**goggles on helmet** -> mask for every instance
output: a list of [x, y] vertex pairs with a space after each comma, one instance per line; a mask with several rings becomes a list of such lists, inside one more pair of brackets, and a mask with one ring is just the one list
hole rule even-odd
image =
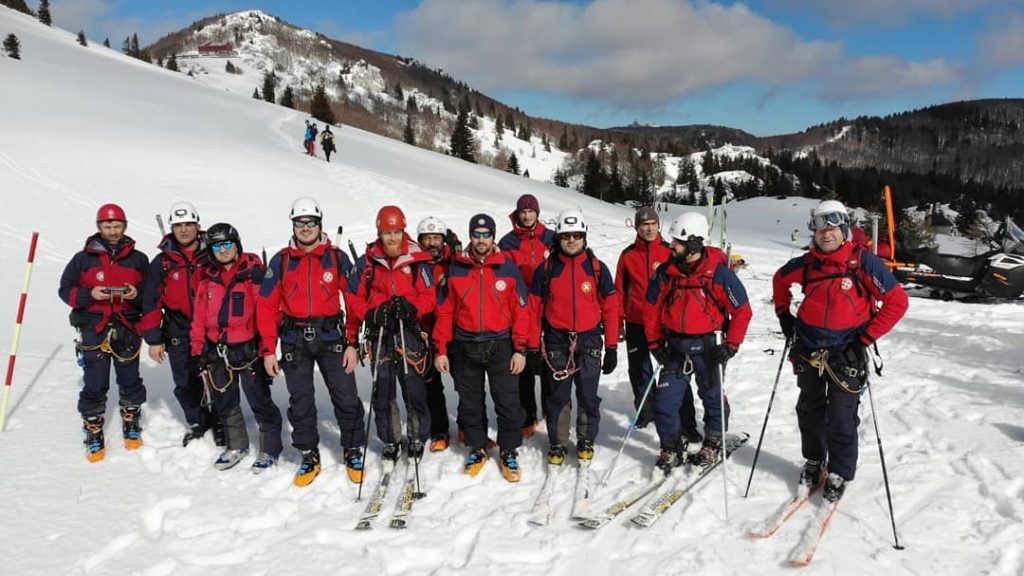
[[808, 228], [813, 231], [820, 230], [829, 227], [839, 227], [848, 224], [848, 218], [846, 214], [841, 212], [827, 212], [829, 213], [814, 214], [811, 218], [808, 224]]

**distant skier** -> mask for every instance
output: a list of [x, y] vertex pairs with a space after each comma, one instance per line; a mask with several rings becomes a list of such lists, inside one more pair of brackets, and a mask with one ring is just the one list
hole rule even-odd
[[[783, 334], [792, 342], [790, 355], [800, 392], [796, 408], [805, 463], [798, 482], [812, 490], [826, 480], [823, 492], [824, 499], [835, 502], [841, 498], [848, 482], [853, 481], [858, 455], [859, 398], [868, 384], [868, 347], [894, 327], [908, 309], [907, 294], [880, 259], [852, 241], [851, 225], [845, 206], [836, 200], [825, 200], [812, 210], [808, 228], [814, 232], [812, 244], [807, 253], [789, 261], [775, 273], [773, 280], [773, 300]], [[804, 297], [795, 317], [790, 312], [792, 284], [800, 284]]]
[[257, 255], [243, 252], [238, 232], [231, 224], [219, 223], [211, 226], [207, 233], [207, 241], [212, 255], [211, 262], [202, 272], [194, 303], [195, 316], [190, 333], [190, 347], [192, 356], [199, 358], [219, 420], [223, 423], [226, 440], [225, 449], [214, 463], [215, 469], [225, 470], [234, 466], [248, 454], [249, 440], [240, 403], [242, 390], [256, 418], [260, 432], [260, 452], [250, 470], [257, 474], [275, 465], [282, 448], [282, 416], [271, 396], [269, 378], [260, 357], [256, 313], [257, 298], [266, 269]]
[[321, 134], [320, 143], [326, 157], [326, 160], [329, 164], [331, 155], [336, 150], [333, 131], [332, 133], [329, 125], [326, 125], [324, 130]]
[[305, 137], [304, 141], [307, 154], [311, 156], [315, 156], [315, 152], [316, 138], [318, 133], [318, 129], [315, 123], [311, 123], [307, 121]]
[[[723, 429], [727, 429], [730, 409], [727, 397], [722, 414], [721, 382], [718, 377], [717, 365], [723, 365], [736, 354], [745, 337], [752, 315], [745, 288], [729, 267], [725, 254], [720, 249], [704, 245], [709, 233], [706, 217], [695, 213], [685, 213], [677, 218], [668, 229], [674, 258], [659, 267], [647, 293], [647, 301], [652, 308], [646, 317], [645, 330], [654, 357], [662, 367], [655, 393], [655, 421], [661, 447], [656, 467], [668, 475], [673, 467], [686, 463], [688, 443], [681, 433], [680, 405], [693, 373], [704, 410], [704, 439], [700, 451], [689, 457], [690, 464], [706, 467], [720, 460], [723, 443]], [[716, 343], [715, 332], [725, 330], [724, 341]]]
[[139, 373], [139, 359], [141, 340], [137, 330], [142, 314], [141, 291], [145, 282], [149, 259], [135, 248], [135, 241], [126, 235], [127, 221], [124, 210], [116, 204], [103, 204], [96, 213], [97, 232], [87, 239], [83, 250], [75, 254], [64, 269], [59, 286], [59, 297], [72, 308], [70, 322], [80, 332], [76, 346], [84, 373], [84, 387], [80, 390], [77, 409], [81, 415], [86, 436], [87, 458], [91, 463], [104, 459], [105, 445], [103, 429], [111, 364], [113, 360], [118, 387], [123, 438], [127, 451], [142, 447], [141, 406], [146, 400], [146, 391]]

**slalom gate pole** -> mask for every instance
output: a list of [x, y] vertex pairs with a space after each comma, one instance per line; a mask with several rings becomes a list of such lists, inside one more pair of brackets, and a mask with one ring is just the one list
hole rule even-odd
[[612, 474], [619, 458], [628, 442], [630, 436], [636, 425], [641, 412], [648, 396], [660, 373], [661, 365], [653, 373], [646, 387], [638, 407], [621, 445], [614, 458], [611, 465], [601, 481], [600, 486], [606, 485]]
[[[720, 391], [721, 444], [720, 448], [721, 452], [723, 477], [723, 498], [725, 510], [725, 524], [729, 525], [728, 490], [728, 481], [726, 445], [726, 416], [724, 386], [724, 364], [718, 363], [715, 368], [715, 376], [717, 377]], [[715, 331], [715, 340], [716, 346], [721, 345], [722, 339], [722, 335], [721, 331]]]
[[9, 399], [20, 336], [27, 299], [28, 291], [39, 233], [33, 231], [30, 246], [16, 321], [11, 352], [7, 369], [1, 408], [0, 409], [0, 432], [4, 432], [8, 409]]
[[746, 488], [744, 494], [744, 498], [748, 497], [749, 491], [761, 448], [766, 428], [780, 379], [782, 370], [785, 364], [791, 344], [791, 338], [786, 338], [779, 366], [770, 397], [768, 406], [759, 438]]
[[897, 550], [904, 550], [904, 547], [899, 542], [896, 523], [895, 524], [894, 512], [890, 487], [879, 428], [877, 413], [873, 399], [872, 390], [872, 386], [868, 385], [868, 393], [876, 435], [877, 442], [885, 487], [894, 540], [894, 548]]

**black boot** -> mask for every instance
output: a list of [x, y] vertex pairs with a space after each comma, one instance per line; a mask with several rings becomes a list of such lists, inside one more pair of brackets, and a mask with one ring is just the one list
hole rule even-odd
[[97, 462], [102, 460], [105, 455], [105, 444], [103, 428], [104, 422], [104, 417], [102, 414], [83, 418], [83, 429], [86, 436], [84, 442], [87, 448], [87, 459], [91, 462]]
[[141, 436], [141, 406], [121, 406], [120, 411], [122, 422], [122, 429], [126, 450], [134, 450], [140, 448], [143, 444]]

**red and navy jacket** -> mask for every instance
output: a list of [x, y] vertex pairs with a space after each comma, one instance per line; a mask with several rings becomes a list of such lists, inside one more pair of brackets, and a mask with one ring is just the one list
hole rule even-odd
[[158, 245], [160, 252], [150, 263], [143, 295], [143, 309], [144, 319], [140, 326], [145, 340], [150, 346], [162, 343], [162, 324], [168, 328], [167, 333], [177, 337], [187, 336], [189, 331], [188, 324], [193, 317], [192, 305], [196, 295], [201, 276], [200, 271], [210, 263], [209, 253], [197, 241], [196, 250], [189, 252], [182, 249], [172, 234], [167, 234]]
[[278, 252], [270, 261], [261, 286], [257, 307], [257, 325], [261, 339], [260, 354], [266, 356], [275, 354], [280, 326], [285, 316], [298, 320], [305, 320], [343, 316], [343, 299], [350, 275], [353, 269], [351, 261], [343, 251], [333, 246], [326, 235], [322, 235], [319, 243], [308, 254], [292, 240], [287, 247]]
[[542, 330], [553, 330], [577, 333], [588, 333], [603, 328], [606, 346], [612, 347], [617, 344], [619, 333], [619, 296], [608, 268], [587, 249], [572, 257], [558, 252], [551, 256], [537, 268], [530, 290], [529, 305], [531, 321], [529, 343], [531, 348], [539, 348]]
[[191, 354], [196, 357], [201, 354], [207, 341], [226, 344], [238, 344], [251, 341], [258, 336], [256, 310], [260, 288], [265, 274], [263, 264], [255, 254], [243, 253], [235, 261], [229, 270], [218, 262], [212, 262], [202, 271], [194, 302], [194, 315], [190, 332]]
[[549, 256], [551, 248], [554, 242], [554, 232], [546, 228], [540, 220], [532, 229], [522, 228], [518, 223], [517, 212], [512, 212], [509, 217], [512, 222], [512, 231], [503, 236], [498, 244], [499, 248], [513, 257], [520, 270], [522, 276], [527, 285], [532, 285], [533, 278], [537, 267]]
[[671, 248], [660, 236], [650, 243], [637, 236], [635, 242], [622, 251], [618, 261], [615, 279], [616, 290], [620, 293], [619, 323], [626, 322], [643, 325], [647, 309], [646, 292], [651, 281], [660, 265], [670, 260], [672, 256]]
[[715, 247], [705, 247], [701, 259], [688, 264], [672, 259], [659, 267], [647, 290], [646, 301], [652, 308], [645, 320], [645, 332], [651, 349], [657, 348], [668, 337], [705, 335], [724, 328], [728, 319], [725, 344], [736, 351], [744, 339], [752, 316], [752, 312], [744, 286], [730, 269], [724, 252]]
[[[145, 254], [135, 250], [135, 241], [125, 235], [117, 246], [110, 247], [98, 233], [87, 239], [83, 250], [74, 255], [63, 271], [58, 291], [60, 298], [74, 310], [86, 316], [97, 334], [104, 330], [112, 318], [117, 318], [123, 325], [135, 329], [142, 316], [142, 295], [149, 262]], [[90, 291], [95, 287], [120, 287], [132, 284], [140, 295], [131, 301], [115, 297], [107, 300], [94, 300]]]
[[511, 256], [501, 251], [494, 251], [481, 261], [472, 258], [467, 251], [458, 255], [454, 258], [445, 278], [438, 291], [436, 317], [433, 335], [438, 355], [447, 355], [449, 343], [453, 340], [464, 342], [480, 342], [511, 338], [515, 352], [526, 352], [530, 320], [527, 315], [527, 289], [519, 269]]
[[[454, 259], [454, 253], [451, 247], [446, 243], [443, 247], [442, 251], [437, 258], [433, 259], [431, 268], [434, 281], [438, 291], [445, 282], [449, 268]], [[420, 326], [422, 331], [428, 334], [432, 334], [436, 316], [436, 309], [432, 312], [424, 316], [420, 319]]]
[[367, 312], [396, 297], [404, 297], [416, 307], [418, 320], [429, 314], [435, 309], [436, 293], [432, 269], [432, 257], [406, 234], [400, 254], [395, 258], [386, 257], [380, 239], [367, 246], [366, 254], [358, 259], [355, 271], [351, 276], [347, 289], [349, 306], [349, 311], [346, 327], [349, 342], [357, 342], [360, 324], [365, 320]]
[[[845, 242], [838, 249], [830, 254], [823, 253], [813, 246], [807, 253], [788, 262], [777, 271], [773, 278], [773, 301], [777, 315], [788, 312], [792, 299], [790, 288], [792, 284], [800, 284], [804, 298], [797, 312], [796, 332], [804, 345], [812, 349], [843, 347], [856, 335], [864, 345], [869, 345], [892, 329], [905, 313], [909, 305], [907, 294], [883, 262], [874, 254], [851, 242]], [[877, 302], [882, 304], [881, 310], [877, 308]]]

